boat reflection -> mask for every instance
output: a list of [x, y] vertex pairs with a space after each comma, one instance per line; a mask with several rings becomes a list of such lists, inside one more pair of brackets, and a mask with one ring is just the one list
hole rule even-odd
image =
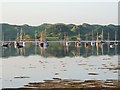
[[[14, 44], [13, 46], [12, 44], [10, 48], [2, 48], [2, 57], [18, 56], [25, 56], [36, 55], [40, 55], [44, 57], [56, 57], [60, 58], [68, 56], [68, 57], [72, 57], [79, 56], [88, 57], [92, 55], [94, 56], [103, 55], [114, 55], [118, 54], [117, 49], [118, 45], [113, 43], [104, 43], [104, 44], [99, 42], [95, 42], [97, 43], [93, 46], [91, 46], [91, 42], [87, 42], [87, 48], [84, 42], [83, 44], [82, 41], [80, 47], [75, 47], [75, 43], [73, 42], [69, 42], [69, 45], [67, 46], [66, 47], [65, 43], [57, 42], [49, 42], [49, 46], [45, 47], [41, 47], [40, 45], [35, 45], [34, 43], [26, 42], [26, 46], [21, 48], [14, 48]], [[110, 46], [111, 44], [115, 46], [111, 48]]]

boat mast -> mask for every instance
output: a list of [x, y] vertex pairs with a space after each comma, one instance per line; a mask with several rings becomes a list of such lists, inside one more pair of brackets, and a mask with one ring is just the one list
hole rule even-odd
[[22, 29], [21, 27], [20, 37], [20, 41], [22, 41]]
[[36, 30], [35, 33], [35, 41], [38, 41], [36, 39], [37, 35], [36, 34]]
[[108, 34], [108, 42], [110, 40], [109, 37], [109, 31]]
[[99, 51], [98, 44], [98, 31], [97, 34], [97, 38], [96, 43], [97, 53], [97, 57], [99, 53], [97, 52]]
[[17, 41], [20, 41], [19, 33], [17, 33]]
[[88, 34], [86, 34], [86, 42], [84, 44], [85, 48], [88, 48]]
[[4, 32], [2, 32], [2, 42], [4, 42]]
[[44, 41], [43, 40], [42, 38], [43, 36], [43, 32], [41, 32], [40, 35], [40, 42]]
[[110, 49], [109, 45], [110, 43], [109, 40], [110, 42], [109, 32], [108, 33], [108, 44], [107, 42], [108, 46], [108, 55], [109, 53], [109, 47]]
[[46, 27], [45, 29], [44, 38], [46, 42]]
[[98, 41], [98, 31], [97, 33], [97, 43]]
[[23, 40], [26, 41], [25, 34], [25, 33], [24, 31]]
[[78, 32], [77, 39], [79, 42], [80, 40], [80, 32]]
[[[95, 46], [92, 44], [94, 43], [95, 45], [94, 41], [93, 34], [93, 29], [92, 31], [92, 39], [91, 46]], [[93, 54], [93, 47], [92, 48], [92, 56]]]
[[[101, 44], [101, 48], [102, 52], [101, 50], [102, 54], [102, 56], [104, 52], [103, 48], [103, 44]], [[102, 30], [102, 41], [104, 40], [103, 37], [104, 39], [103, 28]]]
[[67, 35], [68, 34], [64, 33], [64, 41], [67, 41]]
[[102, 30], [102, 41], [104, 37], [103, 32], [103, 28]]
[[110, 40], [110, 36], [108, 31], [108, 44], [110, 44], [110, 41], [109, 43]]
[[97, 34], [96, 46], [98, 46], [98, 31]]
[[93, 29], [92, 32], [92, 42], [94, 40], [93, 33]]
[[114, 42], [115, 46], [115, 56], [117, 53], [117, 47], [118, 43], [116, 42], [117, 40], [117, 34], [115, 30], [115, 44]]
[[117, 39], [116, 30], [115, 33], [115, 42]]

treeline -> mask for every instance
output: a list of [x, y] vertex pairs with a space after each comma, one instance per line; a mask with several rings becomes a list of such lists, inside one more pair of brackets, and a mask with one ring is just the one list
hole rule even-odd
[[[0, 23], [1, 30], [2, 28], [2, 33], [4, 40], [15, 40], [17, 38], [17, 34], [21, 32], [21, 28], [22, 30], [23, 38], [27, 40], [34, 40], [36, 38], [39, 39], [40, 35], [40, 32], [43, 32], [43, 37], [47, 39], [48, 40], [64, 40], [62, 39], [67, 38], [69, 40], [76, 40], [76, 38], [80, 36], [80, 39], [83, 40], [92, 40], [92, 30], [93, 32], [93, 37], [96, 41], [97, 35], [97, 31], [99, 36], [100, 34], [101, 36], [102, 31], [104, 32], [103, 36], [105, 41], [106, 40], [108, 39], [108, 34], [109, 32], [110, 40], [114, 40], [115, 38], [115, 31], [118, 32], [118, 27], [120, 26], [109, 24], [111, 25], [92, 25], [85, 23], [81, 25], [70, 24], [66, 24], [68, 25], [62, 23], [52, 24], [45, 23], [41, 25], [37, 26], [30, 26], [26, 24], [22, 25], [12, 25], [4, 23], [2, 23], [1, 25]], [[35, 33], [36, 33], [36, 37], [35, 37]]]

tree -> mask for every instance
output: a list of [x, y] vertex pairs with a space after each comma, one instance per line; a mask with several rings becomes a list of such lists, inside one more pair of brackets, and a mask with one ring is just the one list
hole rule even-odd
[[77, 27], [76, 26], [72, 26], [74, 27], [71, 29], [71, 31], [76, 32], [77, 31]]
[[23, 38], [23, 39], [28, 40], [32, 39], [31, 38], [29, 34], [26, 34]]

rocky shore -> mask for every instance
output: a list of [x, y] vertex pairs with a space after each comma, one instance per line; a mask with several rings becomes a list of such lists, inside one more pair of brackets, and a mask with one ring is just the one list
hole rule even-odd
[[119, 83], [119, 81], [117, 80], [104, 80], [106, 81], [100, 80], [86, 80], [84, 81], [78, 80], [62, 79], [58, 78], [54, 78], [51, 80], [45, 80], [42, 82], [31, 82], [26, 85], [23, 86], [25, 87], [17, 88], [5, 88], [1, 90], [120, 90]]

